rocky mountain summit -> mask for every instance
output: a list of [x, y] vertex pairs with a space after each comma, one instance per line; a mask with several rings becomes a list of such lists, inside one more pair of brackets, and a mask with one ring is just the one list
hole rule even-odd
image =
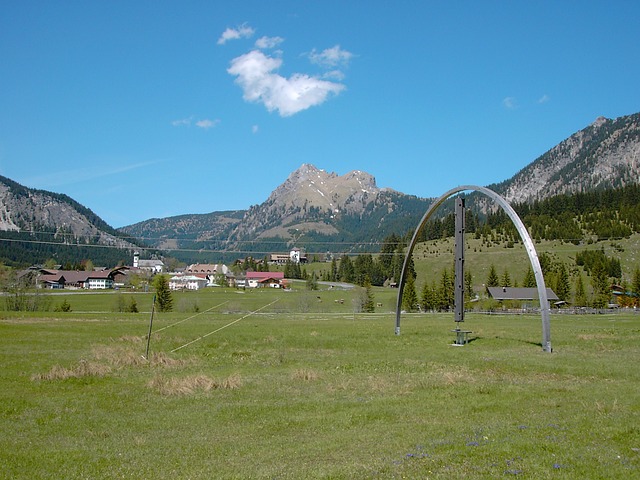
[[613, 119], [599, 117], [590, 125], [571, 136], [541, 156], [510, 179], [489, 187], [504, 196], [509, 202], [520, 203], [543, 199], [555, 195], [626, 186], [640, 182], [640, 113]]
[[0, 230], [19, 233], [46, 233], [50, 235], [49, 240], [64, 243], [90, 243], [121, 248], [132, 248], [133, 244], [121, 238], [119, 233], [108, 225], [90, 210], [65, 195], [39, 190], [27, 188], [5, 177], [0, 176]]
[[378, 188], [374, 177], [368, 173], [356, 170], [342, 176], [319, 169], [310, 164], [304, 164], [299, 168], [291, 173], [285, 182], [276, 188], [265, 202], [248, 210], [232, 234], [232, 238], [240, 239], [252, 234], [259, 238], [296, 235], [292, 232], [313, 230], [330, 235], [338, 233], [335, 219], [345, 215], [362, 215], [368, 204], [377, 200], [380, 194], [389, 190]]

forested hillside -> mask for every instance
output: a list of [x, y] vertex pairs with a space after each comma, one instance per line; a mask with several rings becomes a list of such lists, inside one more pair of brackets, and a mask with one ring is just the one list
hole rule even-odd
[[[637, 305], [640, 298], [640, 265], [636, 256], [640, 234], [640, 188], [634, 185], [622, 188], [569, 195], [561, 195], [529, 204], [519, 204], [514, 207], [530, 231], [536, 243], [544, 247], [538, 254], [547, 284], [566, 304], [602, 308], [613, 301], [623, 306]], [[512, 286], [535, 287], [535, 279], [522, 254], [514, 253], [521, 242], [515, 227], [505, 213], [498, 212], [483, 217], [468, 209], [466, 227], [468, 247], [472, 250], [465, 281], [468, 300], [486, 293], [479, 286]], [[423, 230], [413, 256], [410, 277], [407, 282], [406, 309], [447, 310], [453, 306], [453, 253], [454, 215], [449, 213], [443, 218], [430, 221]], [[354, 259], [346, 256], [332, 262], [330, 267], [321, 271], [319, 278], [323, 280], [352, 282], [363, 285], [367, 282], [380, 286], [398, 280], [406, 246], [414, 230], [409, 230], [400, 235], [391, 235], [385, 239], [379, 255], [361, 254]], [[616, 285], [617, 295], [612, 295], [612, 285]]]

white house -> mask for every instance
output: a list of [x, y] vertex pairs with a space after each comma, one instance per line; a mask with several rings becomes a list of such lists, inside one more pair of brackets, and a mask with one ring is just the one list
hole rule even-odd
[[169, 288], [172, 290], [199, 290], [207, 286], [208, 281], [206, 277], [202, 276], [192, 275], [177, 275], [170, 278], [169, 283]]

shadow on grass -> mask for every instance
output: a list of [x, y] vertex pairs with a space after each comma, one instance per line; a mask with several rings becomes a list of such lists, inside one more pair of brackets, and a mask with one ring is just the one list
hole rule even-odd
[[[520, 338], [504, 337], [500, 337], [496, 336], [495, 339], [510, 341], [525, 344], [534, 346], [542, 348], [542, 343], [528, 340], [524, 340]], [[470, 344], [479, 340], [483, 340], [485, 338], [481, 336], [475, 336], [469, 338], [465, 344]], [[452, 344], [455, 345], [455, 338]], [[463, 344], [458, 346], [464, 346]]]

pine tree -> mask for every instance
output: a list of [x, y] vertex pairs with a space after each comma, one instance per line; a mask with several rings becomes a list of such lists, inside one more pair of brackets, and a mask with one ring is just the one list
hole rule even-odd
[[338, 280], [338, 271], [337, 262], [335, 258], [332, 258], [331, 263], [329, 278], [329, 280], [334, 282]]
[[593, 306], [595, 308], [605, 308], [609, 301], [610, 296], [609, 285], [609, 279], [605, 267], [602, 262], [597, 262], [593, 267], [591, 272], [592, 276], [591, 281], [594, 293]]
[[354, 279], [354, 270], [353, 263], [347, 255], [346, 255], [341, 258], [340, 263], [338, 270], [338, 274], [339, 280], [345, 282], [349, 283], [353, 283]]
[[501, 278], [501, 286], [506, 287], [512, 287], [511, 280], [508, 270], [505, 269]]
[[409, 312], [415, 311], [415, 308], [418, 302], [417, 296], [415, 288], [415, 282], [414, 278], [410, 275], [408, 275], [404, 287], [402, 301], [402, 305], [405, 310]]
[[499, 286], [499, 281], [495, 266], [491, 264], [489, 273], [487, 279], [486, 283], [487, 293], [489, 287], [495, 287]]
[[466, 300], [470, 300], [474, 297], [473, 286], [473, 279], [472, 275], [470, 271], [466, 270], [464, 274], [465, 292], [465, 294]]
[[306, 284], [306, 288], [311, 291], [318, 290], [318, 283], [316, 273], [314, 270], [311, 274], [307, 276]]
[[445, 268], [442, 272], [441, 276], [440, 289], [440, 297], [441, 303], [438, 307], [442, 310], [446, 310], [454, 306], [455, 300], [455, 292], [454, 275]]
[[564, 263], [559, 263], [557, 271], [557, 275], [555, 287], [555, 292], [559, 299], [564, 301], [568, 301], [570, 297], [571, 293], [571, 289], [569, 275], [567, 267]]
[[372, 291], [372, 286], [369, 280], [368, 276], [365, 276], [364, 283], [363, 287], [365, 292], [364, 296], [364, 300], [362, 306], [362, 312], [367, 313], [374, 313], [375, 309], [374, 297]]
[[637, 295], [640, 295], [640, 268], [636, 267], [635, 271], [634, 271], [631, 289], [632, 292]]
[[575, 293], [574, 305], [581, 307], [587, 306], [587, 298], [583, 280], [582, 279], [582, 275], [578, 274], [576, 282]]
[[538, 285], [537, 284], [533, 270], [531, 266], [532, 265], [529, 265], [523, 281], [523, 287], [528, 288], [534, 288]]
[[435, 302], [434, 293], [428, 282], [425, 282], [422, 291], [421, 300], [421, 304], [424, 311], [429, 311], [435, 309]]
[[164, 275], [157, 275], [154, 279], [154, 284], [156, 291], [156, 301], [158, 308], [159, 312], [170, 312], [173, 308], [173, 300], [171, 291], [169, 287], [169, 283], [167, 277]]

